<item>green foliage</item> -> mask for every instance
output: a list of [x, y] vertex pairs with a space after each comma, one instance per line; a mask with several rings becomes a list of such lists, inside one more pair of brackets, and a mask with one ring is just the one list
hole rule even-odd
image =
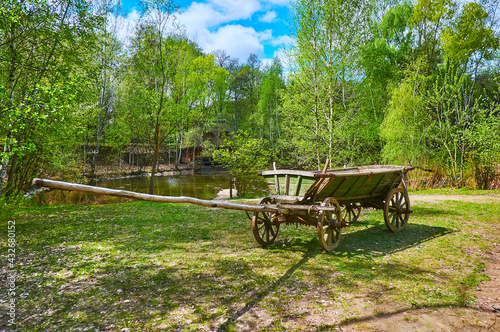
[[479, 53], [481, 57], [487, 60], [491, 59], [495, 51], [499, 46], [499, 41], [491, 27], [487, 27], [487, 21], [488, 13], [477, 3], [472, 2], [465, 5], [457, 21], [450, 27], [444, 29], [441, 39], [443, 44], [443, 48], [445, 53], [450, 60], [459, 63], [463, 63], [467, 64], [475, 53]]
[[285, 87], [285, 83], [283, 77], [283, 68], [278, 58], [274, 59], [272, 64], [263, 74], [262, 83], [260, 89], [260, 97], [257, 105], [259, 110], [258, 118], [256, 122], [260, 131], [260, 136], [268, 139], [274, 149], [281, 145], [281, 136], [282, 134], [280, 129], [282, 120], [281, 108], [282, 102], [280, 99], [280, 93]]
[[480, 109], [470, 131], [474, 133], [470, 137], [472, 165], [477, 186], [482, 189], [489, 189], [490, 182], [500, 176], [498, 168], [500, 164], [500, 118], [498, 115], [499, 107], [495, 110]]
[[476, 174], [475, 183], [482, 188], [487, 188], [486, 182], [491, 182], [499, 165], [496, 133], [498, 114], [491, 109], [496, 107], [495, 86], [491, 81], [495, 75], [488, 72], [479, 77], [478, 74], [499, 47], [498, 41], [491, 28], [487, 27], [488, 14], [482, 6], [476, 3], [465, 4], [457, 16], [453, 17], [458, 7], [451, 1], [438, 1], [424, 0], [416, 3], [409, 21], [418, 36], [417, 44], [418, 58], [402, 72], [404, 78], [399, 85], [394, 86], [381, 129], [381, 134], [385, 141], [383, 152], [387, 162], [409, 163], [437, 169], [446, 174], [450, 184], [457, 186], [463, 186], [471, 182], [467, 174]]
[[[0, 4], [0, 85], [2, 89], [0, 104], [0, 143], [3, 147], [2, 164], [0, 168], [0, 193], [7, 195], [14, 195], [27, 189], [34, 174], [46, 171], [67, 171], [72, 165], [68, 161], [74, 160], [74, 150], [76, 143], [74, 117], [72, 110], [76, 102], [75, 98], [80, 88], [77, 68], [86, 52], [91, 51], [95, 28], [103, 21], [92, 12], [87, 3], [76, 1], [58, 1], [51, 3], [44, 1], [31, 0], [24, 2], [6, 1]], [[2, 191], [4, 184], [7, 190]]]
[[268, 141], [261, 139], [251, 138], [247, 132], [240, 131], [236, 134], [226, 137], [222, 146], [213, 152], [214, 159], [230, 169], [231, 176], [235, 179], [236, 187], [239, 196], [243, 196], [253, 181], [263, 181], [258, 172], [262, 171], [269, 165], [270, 161], [273, 156], [273, 152], [269, 150]]
[[[326, 158], [330, 159], [334, 165], [341, 165], [355, 163], [351, 160], [352, 142], [363, 140], [358, 130], [362, 118], [366, 118], [363, 113], [370, 110], [360, 107], [363, 102], [364, 92], [360, 84], [359, 66], [362, 61], [361, 49], [367, 40], [371, 8], [367, 1], [352, 1], [348, 3], [340, 0], [333, 1], [294, 1], [297, 46], [291, 54], [296, 69], [290, 74], [288, 86], [283, 96], [285, 149], [292, 154], [292, 163], [309, 168], [319, 168]], [[358, 27], [355, 29], [345, 29], [346, 25]]]
[[[386, 161], [390, 162], [401, 163], [417, 164], [428, 158], [431, 153], [425, 143], [428, 128], [422, 113], [424, 101], [421, 93], [426, 89], [427, 79], [419, 73], [418, 68], [416, 68], [407, 72], [405, 81], [398, 87], [394, 89], [384, 120], [381, 126], [381, 136], [386, 142], [383, 149], [383, 155]], [[418, 67], [419, 64], [414, 65]]]

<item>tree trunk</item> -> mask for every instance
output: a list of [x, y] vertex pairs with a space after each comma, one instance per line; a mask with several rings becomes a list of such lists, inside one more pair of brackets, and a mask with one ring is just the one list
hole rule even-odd
[[99, 116], [97, 132], [96, 144], [95, 148], [91, 165], [91, 176], [92, 178], [96, 175], [95, 174], [97, 159], [99, 151], [101, 136], [103, 121], [103, 117], [104, 101], [105, 95], [106, 85], [104, 82], [105, 77], [103, 77], [103, 85], [102, 87], [100, 100], [99, 107]]
[[193, 146], [193, 150], [192, 159], [193, 165], [192, 169], [193, 171], [195, 170], [196, 158], [195, 160], [196, 156], [196, 145], [194, 142]]
[[0, 196], [1, 196], [6, 178], [8, 165], [9, 165], [9, 154], [10, 152], [8, 147], [10, 143], [5, 143], [3, 151], [4, 155], [1, 161], [0, 168]]
[[177, 162], [177, 166], [179, 166], [181, 162], [182, 158], [182, 152], [183, 136], [183, 126], [181, 126], [180, 137], [179, 149], [179, 153]]
[[4, 184], [4, 187], [6, 187], [5, 195], [6, 197], [10, 196], [17, 190], [15, 181], [14, 176], [14, 172], [16, 167], [17, 161], [17, 154], [15, 153], [14, 152], [10, 158], [9, 157], [10, 167], [7, 167], [7, 174], [8, 182]]
[[154, 180], [157, 166], [158, 162], [159, 152], [159, 135], [160, 125], [158, 117], [157, 119], [157, 123], [155, 135], [155, 153], [154, 155], [152, 167], [150, 180], [149, 187], [149, 194], [153, 196], [154, 188]]

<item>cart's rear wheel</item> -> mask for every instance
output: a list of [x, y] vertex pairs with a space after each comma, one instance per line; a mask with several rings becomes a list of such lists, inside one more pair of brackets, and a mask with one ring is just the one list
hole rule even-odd
[[335, 199], [330, 197], [325, 199], [320, 206], [331, 206], [336, 207], [335, 211], [328, 211], [322, 210], [319, 212], [319, 216], [317, 226], [319, 241], [322, 248], [326, 251], [331, 251], [335, 249], [338, 245], [340, 241], [341, 227], [341, 216], [339, 203]]
[[342, 219], [346, 221], [348, 223], [352, 223], [356, 222], [360, 214], [361, 210], [361, 206], [358, 205], [354, 203], [352, 203], [342, 207], [341, 212], [342, 210]]
[[[266, 246], [274, 242], [278, 234], [279, 230], [279, 223], [277, 219], [277, 215], [272, 213], [264, 212], [254, 212], [252, 219], [252, 223], [253, 233], [256, 240], [261, 246]], [[268, 197], [264, 197], [258, 204], [270, 204], [272, 200]]]
[[384, 217], [385, 223], [388, 229], [393, 232], [398, 232], [402, 230], [407, 226], [410, 213], [411, 213], [410, 206], [410, 202], [409, 198], [408, 193], [405, 189], [399, 187], [392, 190], [389, 194], [385, 202], [384, 207]]

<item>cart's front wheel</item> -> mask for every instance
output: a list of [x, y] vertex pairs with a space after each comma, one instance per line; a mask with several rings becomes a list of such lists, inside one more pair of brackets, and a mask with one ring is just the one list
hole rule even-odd
[[352, 203], [342, 207], [341, 212], [342, 210], [342, 218], [348, 223], [352, 223], [356, 222], [360, 214], [361, 210], [361, 206], [360, 206], [355, 203]]
[[407, 226], [410, 213], [411, 214], [409, 197], [407, 191], [399, 187], [392, 190], [389, 194], [385, 202], [384, 207], [384, 217], [385, 223], [388, 229], [393, 232], [398, 232], [402, 230]]
[[[261, 246], [266, 246], [274, 242], [278, 234], [279, 230], [279, 223], [277, 219], [277, 215], [272, 213], [264, 212], [254, 212], [252, 222], [253, 233], [256, 240]], [[270, 204], [272, 200], [268, 197], [264, 197], [258, 204]]]
[[331, 251], [335, 249], [338, 245], [340, 241], [341, 227], [341, 216], [339, 203], [335, 199], [330, 197], [325, 199], [320, 206], [336, 207], [334, 211], [320, 210], [319, 215], [317, 226], [319, 241], [322, 248], [326, 251]]

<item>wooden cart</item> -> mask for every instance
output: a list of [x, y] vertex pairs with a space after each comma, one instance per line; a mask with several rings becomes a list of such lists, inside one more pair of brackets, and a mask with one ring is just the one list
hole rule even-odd
[[280, 213], [254, 212], [252, 222], [254, 235], [258, 243], [264, 246], [270, 244], [276, 239], [281, 224], [295, 223], [316, 226], [321, 247], [328, 252], [338, 247], [340, 239], [341, 229], [356, 221], [362, 208], [383, 209], [385, 224], [391, 232], [398, 232], [404, 229], [407, 225], [410, 213], [410, 202], [406, 185], [407, 173], [414, 167], [375, 165], [331, 170], [316, 171], [276, 170], [262, 172], [272, 196], [261, 199], [260, 204], [293, 204], [326, 207], [332, 207], [332, 210], [320, 210], [317, 215], [313, 213]]
[[[370, 207], [384, 210], [385, 223], [391, 232], [398, 232], [406, 227], [411, 209], [405, 182], [407, 172], [414, 168], [397, 166], [381, 166], [377, 165], [331, 170], [315, 171], [275, 170], [262, 172], [271, 192], [271, 196], [261, 199], [259, 204], [242, 204], [223, 201], [203, 200], [191, 197], [175, 197], [152, 195], [44, 179], [34, 179], [33, 184], [42, 187], [85, 192], [167, 203], [187, 203], [211, 207], [246, 211], [252, 221], [253, 233], [258, 243], [263, 246], [273, 243], [277, 236], [281, 224], [298, 223], [317, 227], [320, 244], [324, 250], [331, 251], [339, 245], [341, 229], [356, 220], [362, 207]], [[252, 217], [248, 212], [254, 212]]]

